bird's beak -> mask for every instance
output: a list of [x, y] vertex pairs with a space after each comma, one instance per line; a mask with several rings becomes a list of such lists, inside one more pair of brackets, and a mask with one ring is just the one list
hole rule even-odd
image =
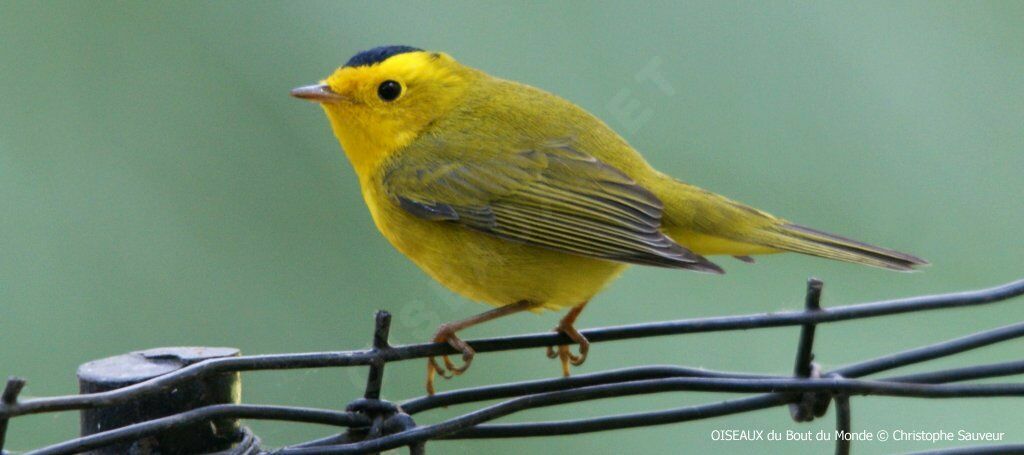
[[325, 84], [315, 84], [296, 88], [290, 91], [291, 96], [298, 98], [321, 103], [334, 103], [345, 100], [348, 98], [331, 90], [329, 86]]

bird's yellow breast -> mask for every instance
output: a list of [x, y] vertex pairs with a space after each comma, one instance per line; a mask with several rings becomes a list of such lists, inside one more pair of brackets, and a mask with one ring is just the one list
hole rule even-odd
[[407, 213], [387, 197], [378, 178], [366, 178], [362, 185], [364, 198], [378, 229], [394, 247], [408, 257], [433, 278], [452, 290], [470, 299], [496, 306], [502, 306], [525, 300], [534, 302], [547, 309], [554, 310], [586, 302], [622, 272], [626, 265], [608, 261], [577, 256], [506, 240], [450, 223], [425, 220]]

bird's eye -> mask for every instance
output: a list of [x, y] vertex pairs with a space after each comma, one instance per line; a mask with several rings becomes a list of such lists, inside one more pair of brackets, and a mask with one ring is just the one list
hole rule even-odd
[[386, 80], [379, 85], [378, 90], [378, 96], [385, 101], [392, 101], [398, 98], [402, 91], [402, 85], [393, 80]]

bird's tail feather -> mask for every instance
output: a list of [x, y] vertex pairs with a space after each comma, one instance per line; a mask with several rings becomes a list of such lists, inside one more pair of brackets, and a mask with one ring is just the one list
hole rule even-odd
[[916, 256], [880, 247], [795, 224], [727, 198], [675, 180], [667, 176], [662, 176], [665, 183], [658, 195], [665, 204], [665, 224], [669, 235], [694, 252], [703, 255], [726, 254], [736, 256], [782, 252], [795, 252], [830, 259], [902, 271], [909, 271], [928, 262]]
[[782, 250], [801, 253], [825, 258], [901, 271], [912, 271], [917, 266], [927, 265], [928, 261], [912, 255], [868, 244], [803, 226], [789, 223], [781, 223], [762, 229], [759, 240], [765, 245]]

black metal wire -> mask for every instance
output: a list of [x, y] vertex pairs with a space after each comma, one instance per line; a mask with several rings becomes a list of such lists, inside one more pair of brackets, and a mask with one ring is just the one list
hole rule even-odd
[[933, 372], [919, 373], [893, 377], [888, 379], [893, 382], [938, 383], [956, 382], [995, 377], [1024, 374], [1024, 361], [1013, 361], [999, 363], [979, 365]]
[[400, 406], [408, 413], [412, 415], [435, 408], [467, 403], [513, 397], [517, 396], [571, 389], [588, 386], [644, 380], [679, 377], [705, 377], [714, 378], [785, 379], [781, 376], [752, 375], [740, 373], [731, 373], [673, 366], [644, 366], [619, 369], [602, 372], [576, 375], [565, 378], [556, 378], [519, 382], [440, 392], [432, 396], [425, 396], [403, 402]]
[[1009, 340], [1024, 337], [1024, 322], [1002, 327], [923, 347], [909, 350], [838, 368], [833, 372], [848, 377], [862, 377], [867, 375], [955, 354]]
[[789, 403], [793, 400], [792, 395], [782, 394], [767, 394], [672, 409], [564, 421], [479, 425], [461, 430], [436, 439], [508, 438], [569, 435], [677, 423], [761, 410]]
[[[30, 453], [56, 454], [73, 453], [132, 440], [172, 428], [218, 418], [290, 420], [351, 428], [351, 432], [281, 449], [282, 454], [327, 453], [369, 453], [409, 445], [413, 453], [423, 453], [426, 440], [541, 436], [581, 433], [694, 420], [790, 404], [796, 406], [793, 417], [801, 422], [822, 415], [832, 399], [837, 404], [837, 430], [850, 430], [849, 395], [874, 395], [930, 398], [1024, 396], [1024, 384], [962, 384], [958, 382], [1024, 373], [1024, 360], [904, 375], [878, 380], [863, 380], [864, 376], [962, 352], [1024, 336], [1024, 322], [848, 365], [820, 375], [812, 360], [816, 324], [912, 312], [988, 304], [1024, 294], [1024, 279], [985, 290], [901, 299], [823, 309], [819, 305], [821, 282], [811, 279], [804, 311], [693, 319], [581, 330], [591, 343], [644, 337], [802, 325], [793, 378], [776, 376], [712, 371], [675, 366], [637, 367], [576, 376], [463, 389], [410, 400], [397, 406], [379, 400], [385, 363], [455, 352], [448, 344], [430, 343], [391, 347], [387, 342], [390, 314], [379, 312], [372, 350], [232, 357], [207, 360], [129, 387], [95, 394], [16, 400], [17, 390], [0, 402], [0, 450], [6, 420], [28, 414], [92, 408], [124, 403], [199, 378], [220, 373], [260, 370], [360, 366], [371, 366], [364, 399], [350, 406], [350, 412], [276, 406], [215, 405], [71, 440]], [[677, 391], [761, 393], [753, 396], [667, 410], [564, 421], [505, 424], [484, 423], [522, 410], [605, 398]], [[468, 341], [477, 352], [493, 352], [573, 343], [566, 336], [552, 332]], [[508, 399], [433, 425], [417, 426], [409, 416], [439, 407], [497, 399]], [[849, 443], [839, 442], [836, 453], [849, 453]]]
[[836, 430], [837, 438], [835, 451], [836, 455], [849, 455], [851, 448], [851, 440], [850, 436], [852, 432], [851, 413], [849, 395], [844, 393], [835, 396], [837, 414], [836, 421]]
[[[426, 343], [392, 347], [386, 349], [229, 357], [206, 360], [157, 378], [119, 389], [98, 393], [25, 400], [12, 405], [0, 403], [0, 419], [19, 415], [109, 406], [126, 402], [148, 393], [155, 393], [186, 381], [219, 373], [263, 370], [366, 366], [381, 358], [389, 362], [458, 353], [446, 343]], [[954, 308], [998, 302], [1024, 294], [1024, 279], [982, 290], [931, 296], [915, 297], [831, 308], [809, 313], [798, 311], [693, 319], [626, 325], [584, 330], [580, 331], [591, 343], [667, 335], [788, 326], [841, 321], [918, 311]], [[467, 341], [477, 353], [513, 350], [571, 344], [575, 343], [564, 334], [550, 332]]]
[[[640, 367], [574, 377], [578, 382], [570, 385], [566, 380], [558, 379], [506, 384], [459, 390], [411, 400], [401, 406], [412, 414], [435, 407], [514, 396], [517, 386], [528, 387], [524, 393], [558, 390], [575, 386], [664, 377], [696, 376], [743, 379], [779, 379], [779, 377], [747, 375], [672, 367]], [[885, 367], [874, 372], [897, 368], [922, 359], [920, 353], [932, 350], [944, 352], [948, 355], [985, 346], [991, 343], [980, 343], [976, 340], [1006, 340], [1004, 328], [999, 328], [974, 335], [910, 350], [897, 357], [884, 356], [885, 362], [873, 359], [848, 366], [826, 374], [827, 378], [838, 376], [843, 369], [859, 370], [861, 365], [873, 365], [884, 364]], [[882, 380], [886, 382], [910, 382], [937, 383], [963, 380], [962, 376], [979, 379], [1024, 373], [1024, 362], [1008, 362], [1006, 363], [954, 369], [919, 374], [924, 380], [914, 381], [916, 375], [900, 376]], [[573, 434], [608, 429], [595, 424], [606, 422], [600, 418], [551, 423], [506, 425], [500, 429], [501, 433], [520, 437], [570, 433], [557, 433], [565, 428], [573, 428]], [[672, 423], [677, 420], [666, 420], [662, 412], [629, 415], [629, 419], [641, 421]], [[788, 399], [783, 395], [777, 395], [772, 399], [762, 396], [766, 408], [779, 403], [796, 401], [792, 396]]]
[[88, 436], [82, 437], [28, 452], [24, 455], [55, 455], [72, 454], [122, 442], [144, 438], [170, 429], [222, 418], [242, 418], [301, 422], [348, 427], [370, 425], [369, 421], [363, 416], [353, 413], [319, 409], [277, 406], [228, 404], [203, 407], [161, 418], [147, 421]]
[[[813, 362], [814, 357], [813, 347], [816, 330], [816, 324], [803, 324], [801, 329], [796, 358], [794, 364], [794, 376], [800, 378], [817, 377], [820, 373]], [[789, 408], [792, 419], [798, 422], [806, 422], [823, 415], [826, 411], [829, 402], [828, 397], [820, 394], [800, 394], [798, 400], [790, 404]], [[821, 310], [820, 301], [823, 286], [823, 282], [815, 278], [808, 279], [805, 300], [805, 312], [816, 312]]]
[[390, 330], [391, 314], [385, 311], [378, 311], [375, 317], [375, 329], [373, 339], [373, 351], [379, 354], [370, 365], [366, 389], [364, 394], [364, 398], [369, 399], [380, 399], [380, 392], [383, 382], [384, 368], [386, 363], [379, 355], [380, 352], [390, 348], [388, 339]]
[[260, 448], [260, 440], [252, 432], [248, 427], [240, 427], [235, 438], [238, 442], [228, 449], [208, 455], [258, 455], [264, 452]]
[[[584, 433], [612, 429], [680, 422], [691, 419], [691, 415], [701, 415], [708, 409], [740, 410], [739, 412], [766, 408], [794, 401], [793, 396], [782, 393], [769, 394], [714, 404], [713, 408], [707, 408], [706, 405], [622, 416], [604, 417], [555, 422], [495, 425], [481, 425], [456, 433], [449, 438], [478, 437], [521, 437]], [[989, 378], [1012, 374], [1019, 374], [1021, 371], [1003, 367], [1003, 364], [981, 366], [985, 374], [975, 374], [974, 379]], [[955, 369], [921, 374], [931, 381], [942, 382], [941, 378], [950, 376], [947, 372]], [[634, 370], [638, 377], [649, 367], [640, 367], [635, 369], [617, 370], [612, 372], [593, 374], [597, 376], [613, 373], [624, 376]], [[477, 389], [465, 389], [447, 393], [451, 395], [474, 396]], [[423, 406], [424, 398], [407, 402], [417, 407]], [[880, 380], [887, 382], [902, 382], [904, 377], [895, 377]], [[478, 388], [511, 388], [514, 384]], [[446, 405], [456, 400], [442, 399]], [[657, 373], [649, 375], [657, 378]], [[959, 378], [949, 378], [953, 382]], [[717, 405], [725, 405], [721, 409]], [[403, 408], [409, 407], [403, 404]]]
[[[911, 384], [838, 378], [802, 379], [667, 378], [590, 386], [558, 391], [527, 395], [484, 408], [437, 424], [419, 427], [409, 431], [362, 442], [335, 446], [282, 450], [276, 453], [291, 455], [322, 453], [343, 454], [387, 450], [461, 430], [523, 410], [598, 399], [675, 391], [730, 392], [828, 392], [834, 395], [847, 394], [932, 398], [1024, 396], [1024, 384], [979, 384], [959, 385]], [[515, 428], [508, 424], [505, 428]], [[515, 436], [528, 436], [521, 433]]]

